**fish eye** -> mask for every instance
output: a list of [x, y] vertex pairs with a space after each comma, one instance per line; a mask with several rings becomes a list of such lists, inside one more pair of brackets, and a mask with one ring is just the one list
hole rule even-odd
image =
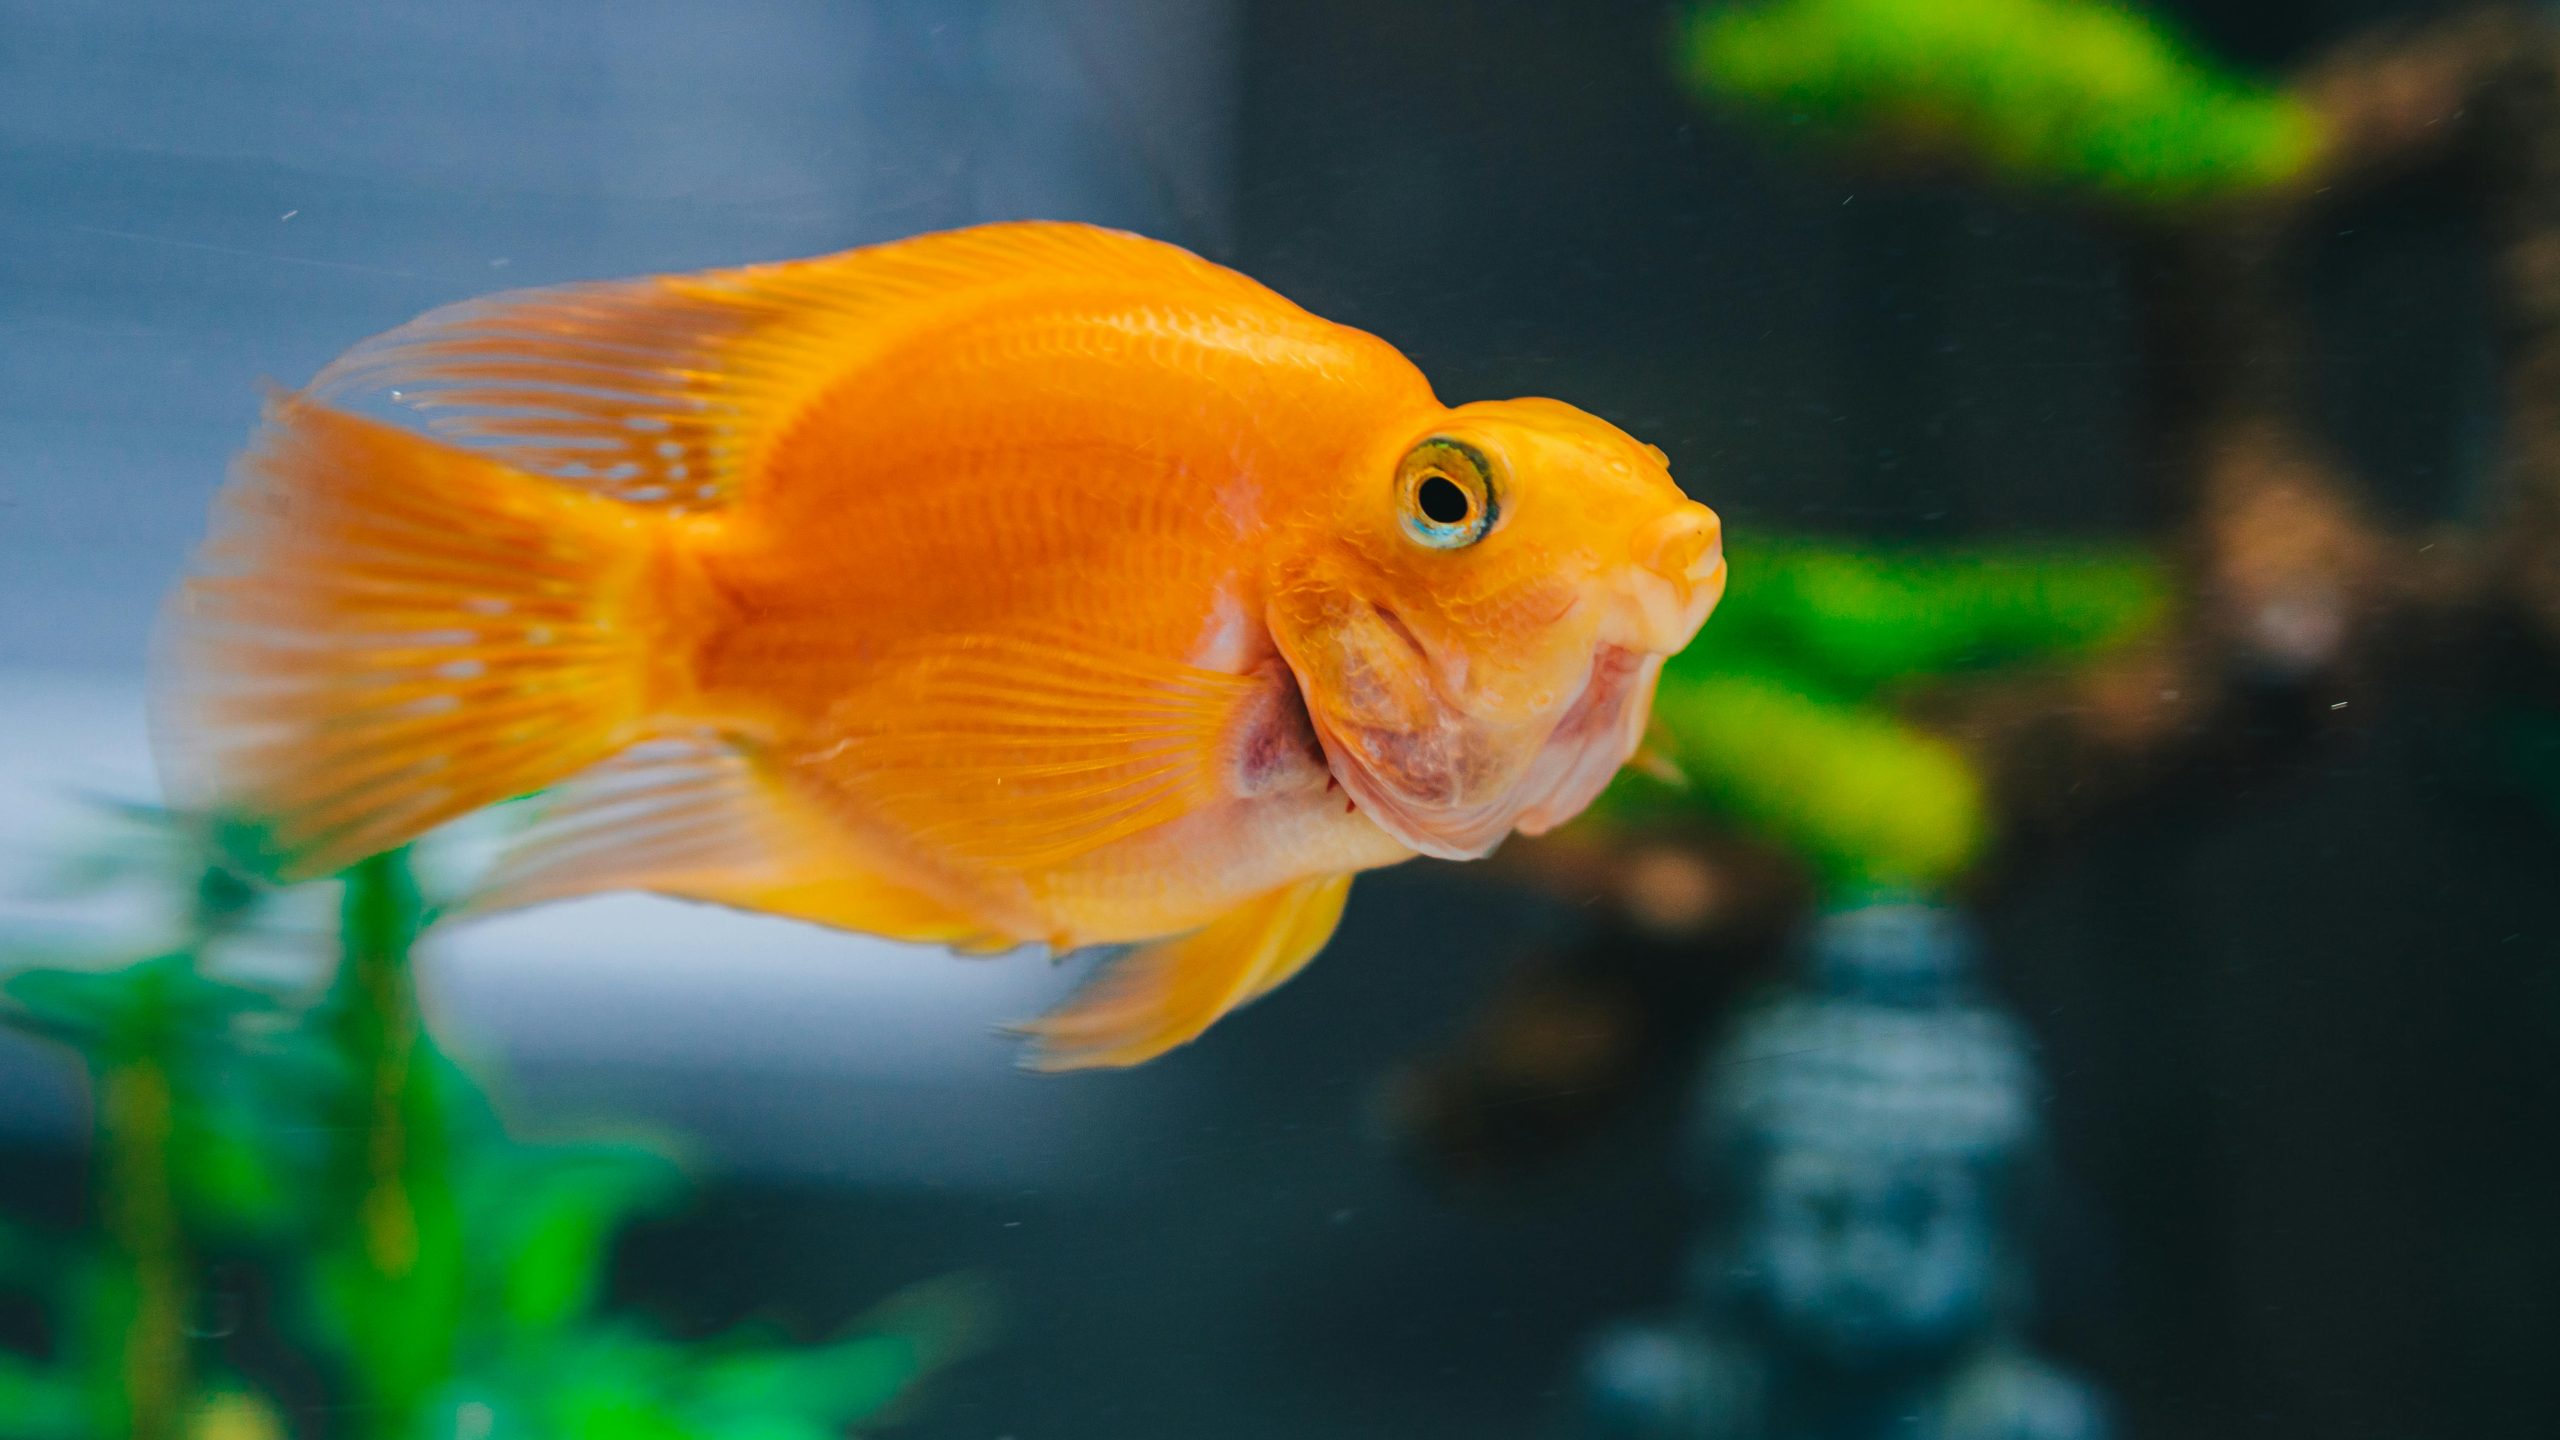
[[1432, 473], [1424, 476], [1417, 489], [1417, 505], [1426, 519], [1437, 525], [1450, 526], [1461, 524], [1472, 511], [1472, 501], [1456, 483], [1442, 474]]
[[1497, 515], [1491, 467], [1486, 457], [1474, 447], [1446, 437], [1434, 437], [1413, 448], [1399, 468], [1398, 487], [1402, 520], [1409, 536], [1431, 548], [1459, 548], [1483, 539]]

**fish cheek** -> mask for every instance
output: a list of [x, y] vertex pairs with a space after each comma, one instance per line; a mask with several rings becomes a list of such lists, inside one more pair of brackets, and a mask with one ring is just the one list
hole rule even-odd
[[1436, 697], [1424, 660], [1405, 631], [1373, 607], [1356, 602], [1330, 604], [1299, 636], [1296, 646], [1308, 707], [1332, 742], [1347, 750], [1374, 783], [1404, 800], [1423, 805], [1447, 804], [1464, 796], [1471, 788], [1476, 750], [1462, 721]]

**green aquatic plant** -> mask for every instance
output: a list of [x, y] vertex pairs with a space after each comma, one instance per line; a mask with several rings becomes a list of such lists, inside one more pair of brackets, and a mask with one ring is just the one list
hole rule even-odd
[[1799, 854], [1833, 887], [1944, 887], [1977, 860], [1991, 837], [1991, 819], [1976, 761], [1955, 744], [1908, 721], [1892, 703], [1908, 685], [1961, 675], [2075, 663], [2147, 635], [2167, 616], [2173, 591], [2169, 572], [2155, 556], [2132, 547], [2010, 543], [1941, 547], [1852, 546], [1764, 536], [1733, 545], [1733, 588], [1700, 638], [1666, 667], [1655, 705], [1654, 748], [1687, 779], [1680, 787], [1631, 770], [1595, 806], [1596, 824], [1623, 823], [1694, 811], [1759, 832]]
[[[758, 1330], [698, 1341], [669, 1338], [601, 1303], [614, 1236], [680, 1194], [683, 1178], [665, 1142], [639, 1136], [536, 1144], [511, 1135], [483, 1087], [439, 1045], [420, 1014], [411, 950], [430, 913], [402, 853], [369, 858], [344, 876], [334, 970], [313, 992], [221, 978], [223, 945], [251, 916], [258, 890], [218, 863], [179, 880], [191, 918], [183, 944], [129, 963], [22, 950], [1, 988], [10, 1024], [70, 1047], [87, 1065], [93, 1094], [95, 1223], [73, 1235], [42, 1235], [0, 1221], [0, 1288], [35, 1300], [52, 1320], [50, 1354], [0, 1356], [0, 1440], [253, 1440], [296, 1432], [400, 1440], [458, 1436], [686, 1440], [821, 1440], [875, 1420], [970, 1343], [982, 1305], [960, 1284], [919, 1288], [834, 1342], [802, 1346]], [[236, 1370], [212, 1315], [240, 1302], [207, 1279], [216, 1269], [260, 1275], [277, 1347], [323, 1378], [325, 1396], [278, 1399], [298, 1382]], [[308, 1408], [320, 1421], [288, 1427], [281, 1416]]]
[[2323, 152], [2324, 132], [2316, 112], [2298, 96], [2221, 72], [2195, 56], [2154, 17], [2096, 0], [1780, 0], [1770, 4], [1705, 4], [1686, 12], [1676, 45], [1683, 78], [1705, 96], [1826, 135], [1924, 148], [1976, 163], [2012, 181], [2076, 187], [2136, 205], [2174, 205], [2209, 201], [2285, 185], [2306, 176]]

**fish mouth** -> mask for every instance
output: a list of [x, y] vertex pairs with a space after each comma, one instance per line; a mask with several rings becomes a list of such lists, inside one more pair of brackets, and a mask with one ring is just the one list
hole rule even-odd
[[1529, 795], [1512, 826], [1525, 835], [1539, 835], [1578, 816], [1607, 786], [1642, 743], [1652, 698], [1666, 654], [1604, 644], [1596, 651], [1592, 673], [1582, 694], [1559, 721], [1531, 767], [1532, 785], [1522, 787]]
[[[1329, 770], [1359, 810], [1401, 843], [1421, 854], [1459, 860], [1482, 858], [1514, 830], [1535, 835], [1576, 816], [1609, 782], [1641, 742], [1645, 715], [1665, 656], [1607, 643], [1599, 646], [1580, 692], [1556, 720], [1525, 763], [1503, 763], [1517, 748], [1449, 709], [1452, 719], [1428, 732], [1409, 734], [1361, 727], [1346, 735], [1312, 705], [1307, 709]], [[1470, 795], [1489, 781], [1499, 782], [1488, 794]]]
[[1636, 571], [1622, 607], [1602, 633], [1604, 643], [1620, 643], [1632, 649], [1666, 656], [1680, 652], [1692, 641], [1722, 599], [1727, 586], [1729, 570], [1720, 544], [1713, 544], [1682, 572]]

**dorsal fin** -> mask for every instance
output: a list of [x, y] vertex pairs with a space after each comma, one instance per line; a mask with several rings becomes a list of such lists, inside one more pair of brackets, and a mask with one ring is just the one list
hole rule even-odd
[[942, 232], [812, 259], [713, 271], [516, 291], [447, 306], [357, 346], [314, 377], [309, 393], [324, 400], [383, 390], [420, 411], [438, 434], [491, 452], [507, 463], [624, 500], [689, 512], [731, 504], [792, 416], [892, 335], [939, 304], [999, 287], [1048, 280], [1131, 280], [1159, 293], [1169, 287], [1204, 289], [1296, 309], [1257, 282], [1168, 244], [1113, 230], [1062, 222], [1013, 222]]

